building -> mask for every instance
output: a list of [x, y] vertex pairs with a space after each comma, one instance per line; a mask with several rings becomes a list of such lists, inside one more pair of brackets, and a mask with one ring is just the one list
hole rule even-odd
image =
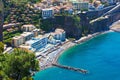
[[62, 41], [65, 41], [66, 39], [66, 32], [62, 29], [56, 29], [54, 33], [51, 33], [51, 35], [52, 35], [54, 39]]
[[73, 9], [78, 10], [88, 10], [88, 6], [89, 6], [88, 2], [75, 2], [71, 3], [73, 4]]
[[115, 1], [113, 0], [99, 0], [102, 2], [113, 3]]
[[24, 37], [24, 42], [29, 40], [33, 38], [34, 36], [33, 32], [25, 32], [20, 35], [23, 37]]
[[116, 3], [120, 3], [120, 0], [115, 0], [112, 2]]
[[34, 30], [36, 27], [34, 25], [28, 24], [30, 25], [23, 25], [22, 27], [22, 31], [26, 32], [30, 32]]
[[28, 50], [35, 51], [36, 51], [46, 46], [48, 42], [48, 38], [46, 37], [42, 37], [44, 38], [39, 39], [41, 38], [33, 38], [25, 43], [26, 46], [29, 46], [28, 48], [30, 49]]
[[32, 32], [25, 32], [23, 33], [19, 36], [17, 36], [13, 37], [12, 42], [12, 46], [17, 47], [18, 47], [24, 43], [26, 42], [24, 41], [27, 41], [31, 39], [32, 39], [33, 35], [34, 36]]
[[100, 4], [97, 8], [96, 6], [96, 10], [102, 10], [104, 7], [104, 5]]
[[54, 15], [54, 10], [52, 8], [48, 8], [46, 9], [42, 9], [42, 17], [43, 19], [52, 18]]
[[89, 11], [94, 10], [96, 9], [94, 5], [90, 3], [89, 6]]
[[106, 0], [109, 2], [107, 3], [113, 4], [114, 2], [114, 0]]
[[22, 44], [24, 43], [24, 37], [22, 36], [15, 36], [17, 37], [13, 37], [12, 42], [12, 46], [17, 47], [18, 47]]
[[53, 34], [52, 32], [48, 38], [48, 43], [55, 45], [58, 43], [61, 43], [61, 40], [57, 40], [55, 39], [55, 35], [57, 35], [54, 31]]
[[107, 2], [109, 4], [113, 4], [119, 2], [120, 2], [120, 0], [99, 0], [102, 2]]
[[33, 32], [34, 36], [35, 37], [39, 35], [40, 33], [40, 29], [35, 29], [31, 32]]

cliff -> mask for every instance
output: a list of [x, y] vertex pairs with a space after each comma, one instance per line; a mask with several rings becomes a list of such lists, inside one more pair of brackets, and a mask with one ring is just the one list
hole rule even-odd
[[42, 27], [41, 28], [46, 31], [53, 31], [57, 28], [63, 28], [66, 32], [66, 37], [69, 38], [73, 38], [78, 39], [82, 36], [82, 32], [79, 18], [78, 16], [55, 16], [54, 18], [42, 20], [42, 26], [41, 24]]
[[100, 17], [102, 15], [106, 12], [113, 8], [115, 6], [112, 6], [108, 7], [102, 10], [96, 11], [90, 11], [85, 13], [81, 13], [75, 16], [76, 15], [72, 16], [55, 16], [54, 18], [50, 19], [42, 20], [42, 25], [41, 25], [43, 30], [50, 31], [55, 29], [56, 28], [63, 28], [66, 32], [67, 34], [65, 35], [69, 38], [70, 37], [77, 39], [78, 39], [82, 36], [84, 36], [88, 34], [91, 34], [96, 32], [100, 32], [104, 31], [109, 30], [109, 26], [114, 22], [120, 19], [120, 13], [119, 11], [113, 14], [106, 16], [108, 17], [101, 18], [97, 20], [92, 23], [90, 23], [92, 19], [93, 20]]

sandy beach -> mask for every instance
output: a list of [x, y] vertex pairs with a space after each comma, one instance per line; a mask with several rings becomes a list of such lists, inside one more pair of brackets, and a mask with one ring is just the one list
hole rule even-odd
[[120, 32], [120, 20], [119, 20], [113, 24], [112, 25], [111, 27], [110, 25], [110, 29], [117, 32]]
[[107, 31], [103, 32], [98, 32], [93, 34], [89, 34], [88, 36], [81, 37], [80, 39], [73, 42], [68, 40], [63, 43], [62, 44], [62, 45], [57, 46], [53, 47], [55, 48], [53, 49], [46, 54], [48, 55], [45, 55], [37, 59], [40, 61], [39, 65], [41, 70], [43, 70], [47, 68], [52, 67], [53, 62], [54, 63], [57, 63], [58, 58], [62, 55], [63, 52], [71, 47], [86, 41], [91, 39], [99, 35], [104, 34], [109, 32], [111, 31]]

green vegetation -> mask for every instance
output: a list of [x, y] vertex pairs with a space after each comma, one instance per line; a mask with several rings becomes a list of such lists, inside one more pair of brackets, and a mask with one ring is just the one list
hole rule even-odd
[[5, 19], [4, 23], [16, 23], [29, 24], [33, 24], [38, 27], [40, 27], [40, 18], [41, 14], [40, 16], [41, 12], [38, 10], [34, 10], [32, 7], [34, 2], [41, 1], [39, 0], [12, 0], [8, 1], [10, 0], [6, 0], [4, 1], [5, 9]]
[[12, 32], [5, 31], [3, 32], [4, 36], [4, 43], [9, 44], [7, 45], [11, 45], [12, 39], [14, 36], [19, 36], [22, 32], [23, 31], [18, 31], [20, 30]]
[[[3, 3], [4, 1], [5, 9], [5, 19], [4, 23], [6, 24], [10, 23], [14, 23], [27, 24], [32, 24], [36, 26], [38, 29], [40, 26], [40, 22], [41, 12], [37, 10], [32, 9], [30, 6], [32, 6], [32, 3], [35, 3], [41, 0], [4, 0]], [[12, 28], [13, 31], [12, 32], [6, 31], [3, 32], [4, 38], [4, 43], [8, 44], [6, 45], [11, 45], [11, 43], [12, 37], [20, 35], [22, 33], [20, 29], [16, 30], [15, 28]], [[29, 7], [27, 3], [30, 2], [29, 5], [30, 5]], [[19, 29], [21, 26], [20, 24]]]
[[38, 62], [35, 57], [34, 53], [29, 53], [25, 51], [17, 49], [15, 49], [13, 53], [9, 54], [0, 54], [0, 80], [32, 80], [31, 73], [32, 73], [39, 70], [39, 67]]
[[11, 1], [9, 2], [14, 3], [18, 5], [25, 4], [29, 2], [35, 3], [40, 2], [42, 1], [40, 0], [5, 0], [7, 1]]
[[0, 52], [1, 54], [4, 50], [4, 45], [1, 41], [0, 43]]
[[49, 31], [53, 28], [54, 23], [53, 23], [52, 19], [44, 19], [46, 20], [42, 20], [41, 25], [41, 27], [40, 27], [42, 30]]
[[73, 16], [72, 17], [74, 21], [74, 25], [80, 29], [83, 27], [80, 25], [80, 17], [76, 15], [75, 15]]

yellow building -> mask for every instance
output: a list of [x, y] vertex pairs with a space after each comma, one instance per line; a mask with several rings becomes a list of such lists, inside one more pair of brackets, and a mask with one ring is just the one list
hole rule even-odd
[[18, 47], [22, 44], [24, 43], [24, 37], [22, 36], [15, 36], [17, 37], [13, 37], [12, 44], [14, 47]]
[[12, 45], [15, 47], [18, 47], [24, 43], [26, 42], [24, 41], [27, 41], [31, 39], [32, 39], [33, 35], [34, 36], [32, 32], [25, 32], [23, 33], [19, 36], [17, 36], [13, 37], [12, 41]]
[[23, 25], [21, 29], [22, 29], [22, 31], [26, 32], [30, 32], [34, 30], [36, 27], [34, 25], [30, 24], [26, 25]]

